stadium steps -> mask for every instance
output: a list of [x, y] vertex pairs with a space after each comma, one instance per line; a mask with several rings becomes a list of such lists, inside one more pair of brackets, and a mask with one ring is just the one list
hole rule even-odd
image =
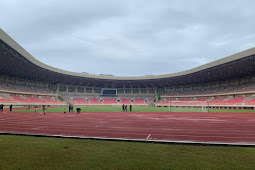
[[155, 96], [153, 97], [152, 98], [150, 102], [149, 105], [151, 107], [155, 106], [154, 105], [154, 101], [156, 101], [156, 96]]
[[99, 104], [97, 99], [94, 95], [93, 97], [94, 99], [97, 104]]
[[15, 99], [11, 96], [9, 95], [4, 95], [5, 97], [10, 99], [13, 100]]
[[74, 99], [72, 100], [73, 104], [77, 104], [77, 101]]
[[22, 95], [19, 96], [19, 97], [25, 100], [29, 101], [29, 99]]
[[39, 99], [43, 101], [45, 101], [45, 99], [44, 99], [40, 96], [38, 96], [38, 100]]
[[191, 102], [195, 101], [200, 98], [193, 98], [189, 101]]
[[233, 96], [229, 96], [222, 101], [224, 102], [230, 100], [234, 98]]
[[100, 98], [95, 101], [99, 102], [101, 103], [99, 104], [104, 104], [104, 99], [102, 98], [100, 102], [100, 99]]
[[213, 100], [215, 98], [213, 97], [209, 98], [207, 101], [209, 102]]
[[64, 103], [69, 103], [73, 104], [73, 102], [66, 97], [60, 94], [58, 94], [58, 98], [61, 98], [62, 99]]
[[246, 96], [244, 101], [248, 101], [254, 99], [255, 97], [255, 95], [250, 95], [252, 96], [247, 97]]
[[90, 105], [91, 103], [89, 99], [88, 98], [87, 100]]

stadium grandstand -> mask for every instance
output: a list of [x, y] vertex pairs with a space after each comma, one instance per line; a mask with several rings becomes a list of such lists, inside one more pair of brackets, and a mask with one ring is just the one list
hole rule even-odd
[[1, 61], [0, 68], [0, 103], [7, 105], [12, 104], [16, 106], [35, 105], [50, 105], [55, 106], [73, 104], [71, 105], [98, 106], [116, 106], [124, 104], [151, 107], [166, 107], [170, 106], [183, 107], [195, 107], [200, 105], [204, 105], [208, 108], [247, 109], [254, 109], [255, 105], [255, 48], [250, 49], [186, 71], [175, 73], [160, 75], [136, 76], [128, 76], [96, 75], [72, 72], [55, 68], [38, 61], [2, 30], [0, 28], [0, 55]]

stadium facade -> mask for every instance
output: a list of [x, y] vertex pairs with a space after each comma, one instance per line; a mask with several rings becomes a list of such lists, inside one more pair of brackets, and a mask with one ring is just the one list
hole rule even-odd
[[255, 48], [249, 49], [238, 53], [209, 63], [192, 69], [180, 72], [162, 75], [140, 76], [122, 76], [92, 75], [91, 74], [71, 72], [52, 67], [37, 60], [2, 30], [0, 28], [0, 59], [1, 57], [0, 81], [4, 83], [24, 84], [45, 87], [55, 91], [56, 94], [62, 93], [69, 94], [100, 94], [102, 88], [117, 89], [119, 94], [128, 95], [128, 94], [145, 95], [165, 94], [165, 98], [170, 94], [174, 94], [176, 95], [190, 91], [198, 91], [202, 92], [209, 89], [222, 89], [229, 86], [241, 86], [247, 84], [251, 84], [255, 82]]

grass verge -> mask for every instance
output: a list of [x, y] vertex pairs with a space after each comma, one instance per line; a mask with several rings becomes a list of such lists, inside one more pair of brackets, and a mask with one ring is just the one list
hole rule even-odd
[[[82, 110], [82, 112], [121, 112], [123, 108], [119, 107], [80, 107]], [[133, 112], [169, 112], [169, 108], [165, 107], [137, 107], [133, 106]], [[225, 109], [209, 109], [209, 112], [246, 112], [255, 113], [255, 110], [243, 110]], [[172, 108], [171, 111], [174, 112], [202, 112], [202, 109], [200, 108]], [[66, 108], [67, 113], [68, 111], [68, 107], [56, 107], [54, 108], [47, 108], [47, 112], [64, 112], [64, 108]], [[17, 110], [12, 112], [34, 112], [34, 109], [32, 108], [29, 110]], [[42, 109], [38, 109], [38, 112], [42, 112]], [[77, 107], [74, 107], [74, 112], [75, 112]], [[129, 113], [129, 110], [128, 111]]]
[[160, 144], [148, 143], [124, 142], [89, 140], [59, 138], [41, 137], [35, 137], [8, 135], [0, 135], [0, 169], [253, 169], [255, 162], [255, 148], [251, 147], [233, 147], [211, 146], [181, 145]]

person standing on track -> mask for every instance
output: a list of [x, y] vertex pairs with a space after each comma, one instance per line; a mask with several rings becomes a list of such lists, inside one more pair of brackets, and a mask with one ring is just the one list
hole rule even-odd
[[71, 104], [69, 104], [69, 114], [71, 112], [71, 108], [72, 108]]
[[37, 106], [35, 106], [35, 112], [37, 112]]
[[5, 105], [1, 104], [0, 109], [1, 112], [3, 112], [4, 108], [4, 106]]
[[12, 109], [13, 105], [11, 104], [9, 108], [10, 110], [11, 113], [12, 111]]
[[66, 108], [64, 108], [64, 114], [66, 114]]
[[124, 111], [125, 107], [123, 103], [122, 108], [123, 113]]
[[43, 106], [43, 112], [45, 116], [46, 114], [46, 106]]
[[131, 113], [132, 111], [132, 107], [131, 103], [129, 107], [130, 111]]

